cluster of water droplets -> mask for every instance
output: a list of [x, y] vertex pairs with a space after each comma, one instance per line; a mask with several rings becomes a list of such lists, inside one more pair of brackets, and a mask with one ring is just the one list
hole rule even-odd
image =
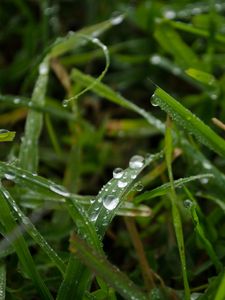
[[190, 208], [193, 206], [193, 202], [189, 199], [185, 199], [187, 200], [184, 200], [183, 204], [185, 208], [189, 209]]

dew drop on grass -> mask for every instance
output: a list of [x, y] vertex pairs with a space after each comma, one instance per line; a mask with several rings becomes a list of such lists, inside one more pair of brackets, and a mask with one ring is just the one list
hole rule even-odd
[[9, 173], [5, 173], [4, 175], [7, 180], [12, 180], [12, 181], [16, 178], [15, 174], [8, 172]]
[[117, 184], [117, 185], [119, 188], [123, 188], [127, 186], [128, 182], [120, 180], [119, 180]]
[[111, 210], [115, 209], [119, 202], [119, 198], [114, 196], [115, 195], [107, 195], [103, 197], [103, 204], [106, 209]]
[[168, 10], [164, 12], [164, 17], [168, 19], [173, 19], [177, 16], [176, 15], [175, 11], [171, 10]]
[[18, 104], [22, 101], [18, 98], [15, 98], [13, 101], [14, 104]]
[[161, 57], [159, 55], [155, 54], [156, 55], [152, 55], [150, 59], [150, 62], [154, 65], [156, 65], [160, 63], [161, 61]]
[[50, 190], [62, 196], [68, 197], [70, 195], [68, 191], [64, 188], [60, 186], [56, 185], [50, 185]]
[[90, 202], [92, 205], [95, 201], [95, 199], [91, 199]]
[[100, 199], [96, 200], [100, 203], [102, 202], [102, 198], [98, 198]]
[[123, 21], [124, 17], [123, 15], [119, 15], [117, 16], [112, 18], [111, 20], [111, 24], [113, 25], [117, 25], [121, 23]]
[[152, 106], [157, 107], [158, 106], [158, 102], [157, 101], [158, 97], [154, 94], [153, 94], [150, 101], [151, 101]]
[[48, 67], [46, 63], [41, 63], [39, 67], [39, 74], [44, 75], [46, 75], [48, 72]]
[[205, 169], [209, 169], [208, 170], [212, 168], [211, 164], [205, 161], [203, 162], [203, 166]]
[[118, 179], [122, 177], [124, 173], [124, 172], [122, 168], [115, 168], [113, 171], [113, 178]]
[[0, 134], [4, 134], [9, 133], [9, 131], [5, 129], [0, 129]]
[[96, 211], [94, 214], [93, 212], [90, 216], [90, 221], [95, 222], [97, 220], [98, 214]]
[[135, 174], [131, 174], [131, 178], [134, 179], [137, 177], [137, 174], [133, 173]]
[[144, 163], [144, 158], [142, 156], [138, 155], [134, 155], [130, 160], [129, 163], [129, 167], [132, 169], [139, 169], [143, 167]]
[[209, 180], [208, 178], [203, 178], [201, 179], [200, 180], [201, 184], [206, 184], [210, 181]]
[[62, 103], [63, 108], [64, 107], [67, 107], [69, 103], [69, 100], [68, 99], [64, 99]]
[[134, 189], [137, 191], [142, 191], [144, 187], [142, 183], [141, 182], [137, 182], [134, 186]]
[[193, 204], [193, 202], [189, 199], [185, 199], [187, 200], [184, 200], [183, 204], [185, 208], [190, 208]]

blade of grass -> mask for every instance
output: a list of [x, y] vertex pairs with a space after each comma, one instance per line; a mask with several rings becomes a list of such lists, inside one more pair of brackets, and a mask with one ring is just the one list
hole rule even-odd
[[[32, 172], [37, 172], [38, 164], [38, 142], [39, 138], [42, 128], [43, 117], [41, 113], [36, 111], [30, 110], [27, 117], [25, 128], [25, 132], [20, 149], [19, 156], [19, 165], [24, 169], [28, 170]], [[49, 58], [47, 55], [41, 64], [40, 63], [39, 70], [39, 75], [32, 95], [31, 102], [44, 106], [45, 102], [45, 97], [48, 79], [49, 65]]]
[[0, 263], [0, 300], [5, 300], [5, 296], [6, 284], [6, 269], [4, 264], [2, 263]]
[[222, 265], [216, 254], [212, 245], [208, 238], [206, 236], [206, 232], [205, 234], [204, 229], [200, 223], [196, 208], [197, 203], [196, 202], [189, 190], [185, 187], [184, 188], [184, 189], [186, 193], [190, 200], [185, 200], [187, 204], [188, 202], [187, 208], [189, 209], [193, 222], [194, 225], [195, 223], [195, 229], [204, 246], [205, 249], [215, 266], [217, 271], [218, 272], [222, 271]]
[[225, 274], [224, 274], [217, 289], [217, 292], [215, 296], [215, 300], [223, 300], [225, 297]]
[[[167, 194], [168, 190], [172, 189], [171, 188], [171, 184], [170, 182], [162, 185], [149, 191], [145, 191], [145, 192], [135, 197], [134, 200], [135, 203], [139, 203], [145, 201], [147, 201], [153, 198]], [[200, 175], [191, 176], [186, 178], [182, 178], [175, 180], [174, 181], [174, 188], [178, 188], [184, 185], [189, 182], [196, 180], [199, 180], [205, 178], [210, 178], [214, 176], [211, 174], [198, 174]]]
[[29, 276], [37, 290], [43, 299], [53, 299], [49, 291], [38, 272], [35, 265], [26, 243], [24, 239], [20, 230], [11, 214], [11, 212], [5, 199], [4, 191], [0, 187], [0, 194], [1, 214], [0, 219], [6, 231], [5, 239], [9, 235], [13, 233], [14, 237], [10, 240], [12, 244], [15, 249], [21, 264], [26, 272]]
[[176, 123], [181, 126], [190, 133], [194, 135], [198, 140], [200, 142], [204, 144], [220, 155], [225, 157], [225, 141], [219, 136], [209, 127], [206, 125], [198, 118], [171, 96], [162, 89], [157, 87], [153, 96], [153, 100], [155, 104], [160, 106], [161, 109], [167, 112]]
[[57, 268], [59, 269], [62, 274], [64, 274], [66, 267], [63, 261], [47, 242], [39, 232], [28, 217], [24, 214], [10, 194], [3, 186], [1, 188], [5, 198], [5, 201], [8, 202], [9, 206], [10, 206], [12, 211], [14, 211], [15, 215], [24, 227], [27, 232], [48, 256], [52, 261]]
[[174, 182], [172, 170], [172, 152], [173, 147], [172, 144], [171, 123], [169, 117], [167, 120], [167, 124], [165, 138], [165, 154], [168, 171], [168, 173], [171, 185], [171, 190], [169, 194], [171, 201], [172, 209], [172, 213], [173, 223], [175, 231], [178, 247], [180, 257], [184, 286], [185, 296], [185, 300], [189, 300], [190, 298], [190, 291], [187, 274], [186, 263], [185, 253], [184, 240], [182, 226], [181, 219], [178, 207], [176, 201], [177, 203], [177, 198], [174, 185]]
[[114, 287], [117, 292], [125, 299], [141, 300], [148, 299], [146, 295], [139, 290], [134, 284], [133, 282], [129, 280], [127, 276], [123, 273], [119, 271], [119, 269], [114, 266], [102, 255], [97, 254], [94, 249], [90, 247], [80, 239], [79, 239], [77, 235], [73, 235], [73, 239], [71, 241], [71, 245], [77, 256], [90, 268], [100, 277], [113, 287]]

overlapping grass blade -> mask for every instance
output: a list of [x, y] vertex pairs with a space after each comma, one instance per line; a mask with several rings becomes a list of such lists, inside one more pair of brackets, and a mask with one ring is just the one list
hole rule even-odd
[[[168, 191], [169, 191], [171, 187], [171, 183], [170, 182], [162, 185], [149, 191], [145, 191], [145, 192], [135, 197], [134, 200], [135, 203], [139, 203], [145, 201], [147, 201], [153, 198], [160, 196], [166, 195]], [[198, 175], [192, 176], [185, 178], [181, 178], [177, 180], [174, 180], [174, 188], [178, 188], [181, 187], [187, 183], [192, 181], [204, 179], [202, 178], [210, 178], [214, 176], [211, 174], [200, 174]]]
[[82, 261], [105, 281], [111, 286], [114, 287], [117, 292], [125, 299], [141, 300], [148, 299], [147, 295], [146, 295], [136, 287], [132, 281], [121, 272], [106, 259], [105, 256], [97, 254], [94, 249], [90, 247], [75, 235], [74, 235], [72, 241], [71, 239], [71, 244], [76, 254]]
[[190, 290], [188, 280], [186, 265], [185, 251], [183, 234], [182, 225], [180, 214], [177, 203], [177, 198], [174, 185], [174, 182], [172, 170], [172, 158], [173, 146], [172, 142], [171, 123], [170, 119], [168, 117], [167, 122], [167, 124], [165, 138], [165, 154], [168, 171], [169, 178], [171, 186], [171, 190], [169, 194], [171, 200], [172, 212], [173, 223], [175, 231], [181, 263], [182, 273], [184, 285], [185, 296], [185, 300], [189, 300], [190, 298]]
[[0, 300], [5, 300], [5, 296], [6, 284], [6, 269], [4, 264], [2, 263], [0, 263]]
[[153, 100], [156, 105], [159, 105], [162, 110], [166, 111], [177, 124], [182, 127], [187, 131], [195, 136], [198, 140], [200, 142], [204, 144], [222, 156], [225, 156], [225, 141], [219, 136], [209, 127], [205, 124], [197, 117], [171, 96], [162, 89], [157, 87], [153, 96]]
[[203, 227], [202, 226], [199, 220], [198, 214], [197, 213], [196, 204], [197, 204], [195, 200], [192, 196], [190, 192], [186, 187], [185, 190], [187, 194], [190, 199], [185, 200], [186, 206], [189, 210], [194, 224], [195, 224], [195, 229], [204, 246], [205, 249], [215, 266], [217, 271], [218, 272], [222, 270], [222, 264], [218, 258], [211, 243], [207, 237]]
[[1, 213], [0, 220], [5, 229], [6, 233], [5, 238], [9, 239], [15, 249], [21, 264], [26, 272], [29, 276], [41, 297], [44, 299], [53, 299], [49, 291], [37, 270], [34, 262], [27, 246], [26, 242], [23, 237], [17, 224], [12, 215], [9, 207], [5, 199], [7, 197], [2, 189], [0, 189], [0, 197]]
[[1, 188], [6, 200], [11, 208], [11, 209], [15, 214], [15, 215], [26, 230], [34, 240], [48, 256], [51, 259], [55, 266], [59, 269], [62, 274], [64, 274], [66, 267], [63, 261], [51, 247], [39, 232], [28, 217], [27, 218], [15, 201], [6, 189], [2, 186]]

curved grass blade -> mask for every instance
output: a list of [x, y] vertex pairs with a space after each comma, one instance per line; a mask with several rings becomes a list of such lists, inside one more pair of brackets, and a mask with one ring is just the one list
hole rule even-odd
[[6, 282], [6, 269], [4, 264], [2, 263], [0, 263], [0, 300], [5, 300], [5, 296]]
[[[169, 182], [158, 187], [151, 190], [152, 191], [147, 191], [135, 197], [133, 201], [136, 203], [141, 203], [139, 202], [147, 201], [153, 198], [165, 195], [171, 188], [171, 183]], [[200, 174], [198, 175], [192, 176], [184, 178], [181, 178], [177, 180], [174, 180], [174, 188], [178, 188], [184, 185], [189, 182], [196, 180], [199, 180], [205, 178], [210, 178], [214, 176], [211, 174]]]
[[14, 212], [18, 219], [25, 228], [26, 230], [34, 240], [48, 256], [63, 275], [65, 273], [65, 269], [66, 267], [64, 263], [60, 257], [58, 255], [51, 247], [39, 232], [28, 217], [27, 218], [14, 200], [6, 189], [2, 186], [1, 188], [6, 200], [11, 208]]
[[217, 289], [216, 295], [215, 296], [215, 300], [223, 300], [225, 297], [225, 274], [223, 274], [223, 276]]
[[209, 127], [206, 125], [198, 118], [171, 96], [162, 89], [157, 87], [153, 96], [153, 100], [155, 104], [160, 106], [161, 109], [167, 112], [176, 123], [181, 126], [190, 133], [194, 135], [198, 140], [200, 142], [204, 144], [220, 155], [225, 157], [225, 141], [219, 136]]
[[123, 273], [119, 269], [114, 266], [102, 255], [97, 254], [94, 249], [90, 247], [75, 235], [71, 241], [71, 245], [72, 249], [79, 258], [100, 277], [110, 285], [115, 288], [115, 289], [124, 299], [141, 300], [148, 299], [146, 295], [136, 287], [132, 281]]
[[26, 243], [15, 220], [12, 218], [11, 212], [5, 199], [4, 191], [0, 187], [0, 201], [1, 211], [0, 220], [6, 230], [6, 234], [5, 238], [9, 238], [13, 233], [13, 237], [10, 241], [15, 249], [21, 264], [26, 272], [29, 276], [40, 295], [43, 299], [53, 299], [49, 291], [38, 272], [35, 265]]
[[175, 231], [181, 263], [182, 273], [184, 285], [185, 300], [189, 300], [190, 298], [190, 290], [188, 280], [186, 265], [185, 251], [183, 234], [182, 225], [180, 214], [177, 204], [177, 198], [174, 185], [174, 182], [172, 170], [172, 157], [173, 147], [172, 143], [171, 124], [169, 117], [167, 120], [167, 124], [165, 138], [165, 155], [168, 171], [169, 178], [171, 186], [171, 190], [169, 194], [170, 199], [171, 199], [173, 223]]
[[4, 129], [0, 129], [0, 142], [2, 142], [13, 141], [15, 136], [16, 132], [12, 131], [9, 131]]
[[[36, 111], [30, 110], [27, 117], [25, 128], [25, 132], [20, 149], [19, 158], [19, 163], [22, 168], [28, 170], [32, 172], [36, 172], [38, 167], [38, 142], [39, 138], [42, 128], [43, 117], [41, 113]], [[32, 103], [37, 104], [44, 107], [45, 101], [45, 96], [47, 85], [48, 80], [49, 64], [49, 58], [47, 55], [41, 64], [40, 63], [39, 70], [39, 76], [35, 85], [31, 100]]]
[[185, 188], [185, 191], [188, 196], [191, 200], [185, 200], [185, 203], [187, 203], [186, 207], [189, 209], [193, 222], [195, 225], [195, 229], [197, 233], [197, 234], [202, 242], [206, 251], [211, 259], [216, 268], [217, 272], [220, 272], [222, 269], [222, 265], [216, 254], [210, 241], [207, 239], [206, 234], [204, 231], [204, 229], [201, 224], [196, 210], [196, 204], [197, 204], [191, 194], [187, 188]]

